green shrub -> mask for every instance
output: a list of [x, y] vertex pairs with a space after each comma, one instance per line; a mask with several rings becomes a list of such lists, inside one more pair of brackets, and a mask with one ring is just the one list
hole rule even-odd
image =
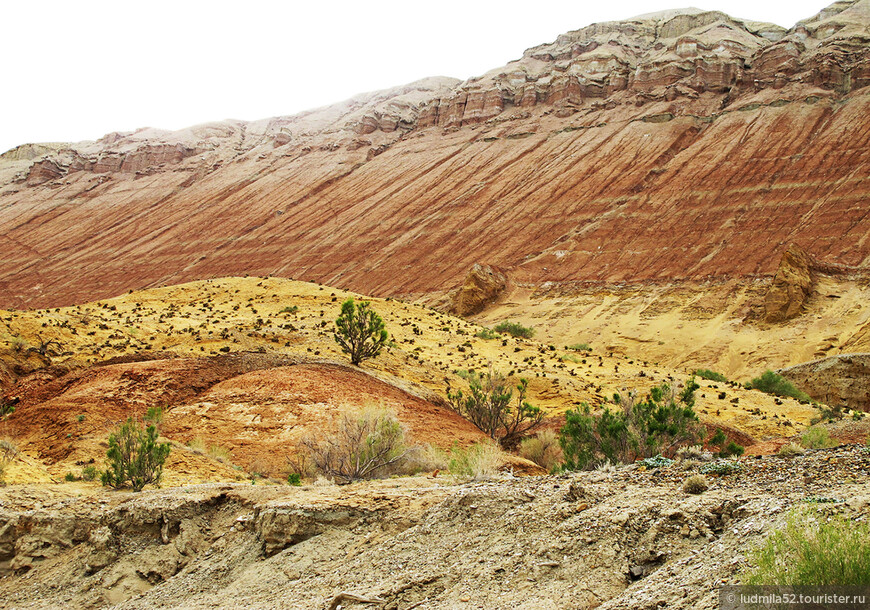
[[546, 429], [539, 432], [536, 436], [521, 440], [519, 453], [521, 457], [532, 461], [548, 471], [552, 471], [556, 466], [562, 463], [563, 459], [563, 455], [559, 442], [557, 433], [551, 429]]
[[298, 473], [290, 473], [287, 478], [287, 482], [292, 486], [301, 486], [301, 475]]
[[159, 428], [163, 421], [164, 416], [164, 412], [163, 408], [159, 407], [149, 407], [146, 411], [144, 419], [148, 424], [152, 424]]
[[4, 398], [0, 398], [0, 420], [3, 420], [15, 411], [15, 407], [14, 402], [8, 401]]
[[579, 351], [591, 351], [592, 349], [588, 343], [579, 343], [566, 346], [566, 350]]
[[205, 440], [201, 436], [197, 436], [190, 440], [187, 445], [194, 453], [201, 454], [205, 453], [207, 446]]
[[451, 450], [448, 467], [451, 474], [461, 477], [469, 477], [476, 480], [490, 476], [496, 473], [501, 462], [500, 451], [494, 443], [488, 442], [476, 443], [465, 449], [455, 446]]
[[727, 383], [728, 379], [723, 375], [717, 372], [707, 369], [698, 369], [694, 371], [693, 375], [706, 380]]
[[751, 380], [746, 386], [749, 389], [756, 389], [766, 393], [783, 397], [789, 397], [794, 398], [800, 401], [805, 401], [809, 402], [810, 398], [807, 394], [800, 390], [790, 381], [770, 370], [766, 370], [762, 375]]
[[836, 446], [836, 442], [831, 441], [828, 430], [822, 426], [817, 425], [809, 428], [801, 435], [801, 444], [804, 448], [811, 449], [821, 449]]
[[67, 472], [64, 478], [66, 482], [73, 482], [77, 479], [76, 478], [71, 472]]
[[745, 448], [737, 443], [733, 441], [729, 441], [725, 448], [720, 452], [720, 456], [723, 457], [740, 456], [745, 452]]
[[352, 364], [357, 366], [365, 359], [372, 358], [378, 356], [389, 338], [383, 320], [375, 311], [370, 308], [370, 302], [364, 301], [356, 306], [352, 297], [342, 303], [340, 316], [335, 320], [334, 339], [344, 353], [350, 356]]
[[840, 420], [845, 416], [844, 407], [840, 405], [837, 405], [833, 407], [826, 405], [817, 405], [819, 412], [819, 416], [811, 421], [811, 423], [818, 423], [824, 421], [832, 422]]
[[228, 463], [230, 460], [230, 455], [229, 450], [224, 447], [215, 444], [211, 444], [208, 448], [207, 452], [209, 457], [213, 459], [222, 463]]
[[87, 481], [94, 481], [99, 474], [95, 466], [90, 465], [86, 466], [82, 469], [81, 479]]
[[709, 441], [709, 444], [721, 447], [726, 443], [727, 437], [721, 428], [717, 428], [717, 430]]
[[831, 586], [837, 585], [870, 586], [870, 524], [841, 516], [828, 517], [810, 507], [803, 509], [794, 509], [788, 514], [783, 528], [773, 532], [765, 541], [750, 553], [749, 558], [753, 566], [745, 573], [744, 582], [750, 585], [794, 586], [798, 585]]
[[448, 385], [447, 395], [450, 408], [473, 424], [492, 439], [500, 442], [503, 447], [513, 447], [526, 434], [541, 424], [545, 415], [542, 410], [526, 401], [528, 379], [521, 378], [516, 388], [518, 392], [516, 404], [512, 405], [513, 390], [503, 374], [491, 371], [482, 375], [474, 371], [470, 370], [456, 373], [468, 382], [468, 391], [458, 389], [454, 393]]
[[706, 478], [702, 475], [693, 475], [686, 479], [683, 484], [682, 489], [685, 493], [692, 494], [700, 494], [707, 490], [709, 486]]
[[613, 463], [631, 463], [638, 458], [654, 456], [661, 453], [675, 451], [680, 445], [691, 444], [700, 437], [701, 428], [693, 408], [696, 385], [692, 378], [678, 395], [666, 384], [652, 388], [645, 400], [637, 401], [632, 393], [625, 397], [618, 394], [613, 397], [617, 407], [613, 412], [606, 406], [600, 415], [593, 414], [587, 404], [566, 413], [566, 423], [560, 431], [560, 441], [565, 457], [565, 468], [571, 470], [586, 470], [601, 461]]
[[533, 337], [535, 330], [531, 327], [526, 327], [519, 323], [507, 321], [495, 325], [494, 330], [500, 333], [510, 334], [511, 336], [529, 339]]
[[488, 328], [483, 328], [475, 334], [475, 337], [487, 340], [491, 340], [496, 338], [500, 335], [496, 332]]
[[299, 308], [296, 305], [292, 306], [285, 307], [278, 312], [282, 314], [287, 313], [297, 313]]
[[137, 492], [142, 490], [146, 484], [158, 485], [161, 477], [163, 465], [170, 452], [170, 445], [157, 443], [157, 431], [155, 426], [151, 425], [145, 428], [131, 417], [110, 435], [107, 455], [109, 462], [107, 470], [101, 473], [101, 481], [104, 486], [119, 488], [129, 485]]

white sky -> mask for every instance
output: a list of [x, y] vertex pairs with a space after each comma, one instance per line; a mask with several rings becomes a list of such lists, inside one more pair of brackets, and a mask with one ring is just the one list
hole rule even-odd
[[817, 12], [834, 0], [629, 0], [609, 1], [527, 0], [523, 2], [476, 0], [267, 1], [131, 0], [3, 0], [0, 9], [0, 50], [5, 68], [0, 101], [0, 152], [26, 142], [90, 140], [112, 131], [125, 131], [147, 126], [176, 129], [199, 123], [230, 118], [249, 120], [288, 114], [346, 99], [357, 93], [391, 87], [436, 74], [466, 79], [519, 58], [526, 48], [554, 40], [557, 35], [595, 22], [627, 18], [639, 14], [691, 5], [753, 20], [773, 22], [786, 27]]

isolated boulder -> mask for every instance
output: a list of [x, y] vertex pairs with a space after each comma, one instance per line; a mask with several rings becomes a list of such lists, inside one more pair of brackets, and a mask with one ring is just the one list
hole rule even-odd
[[449, 308], [450, 312], [462, 316], [471, 315], [479, 312], [487, 305], [495, 300], [504, 290], [507, 283], [507, 277], [500, 268], [475, 263], [466, 276], [462, 286], [452, 294]]
[[813, 281], [813, 262], [810, 256], [797, 245], [791, 244], [783, 255], [771, 286], [765, 296], [765, 321], [772, 323], [784, 322], [799, 315], [806, 300], [812, 291]]

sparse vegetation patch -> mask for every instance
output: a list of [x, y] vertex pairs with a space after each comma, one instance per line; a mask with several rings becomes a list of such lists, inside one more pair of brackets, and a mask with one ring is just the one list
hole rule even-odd
[[728, 379], [723, 375], [717, 372], [707, 369], [698, 369], [693, 372], [693, 375], [706, 380], [727, 383]]
[[671, 386], [664, 384], [653, 388], [644, 400], [637, 400], [633, 393], [627, 396], [615, 395], [616, 408], [612, 410], [606, 406], [600, 414], [595, 414], [587, 404], [566, 413], [566, 423], [560, 433], [560, 441], [565, 457], [565, 468], [572, 470], [581, 470], [593, 467], [602, 461], [613, 463], [630, 463], [638, 458], [651, 457], [661, 453], [674, 453], [680, 445], [693, 444], [700, 436], [700, 425], [694, 410], [694, 392], [698, 387], [691, 378], [681, 392], [677, 393]]
[[530, 339], [533, 337], [535, 330], [531, 327], [526, 327], [516, 322], [506, 321], [495, 325], [494, 330], [500, 333], [504, 333], [516, 337]]
[[797, 388], [792, 382], [771, 370], [767, 370], [760, 376], [753, 379], [746, 385], [747, 389], [756, 389], [769, 394], [784, 397], [790, 397], [800, 401], [809, 402], [810, 398], [807, 394]]
[[838, 515], [830, 517], [815, 509], [794, 509], [787, 517], [784, 526], [770, 535], [764, 542], [749, 555], [753, 565], [745, 574], [744, 582], [751, 585], [773, 585], [784, 586], [807, 585], [839, 585], [862, 586], [870, 585], [870, 524]]

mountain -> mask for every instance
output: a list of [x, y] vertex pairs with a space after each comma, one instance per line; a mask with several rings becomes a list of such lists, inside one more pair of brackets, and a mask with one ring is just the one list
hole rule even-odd
[[[794, 243], [825, 268], [861, 275], [869, 265], [867, 186], [870, 182], [870, 0], [839, 1], [790, 29], [733, 18], [721, 12], [686, 9], [591, 25], [526, 51], [520, 59], [465, 82], [435, 77], [301, 114], [249, 123], [234, 121], [201, 125], [174, 133], [151, 129], [110, 134], [95, 142], [22, 146], [4, 154], [0, 166], [0, 246], [5, 264], [0, 272], [0, 307], [51, 307], [111, 296], [130, 290], [226, 275], [274, 275], [324, 283], [367, 294], [402, 297], [442, 304], [476, 262], [496, 267], [518, 288], [567, 291], [603, 287], [737, 280], [751, 286], [772, 281], [783, 253]], [[777, 364], [794, 364], [792, 355]]]

